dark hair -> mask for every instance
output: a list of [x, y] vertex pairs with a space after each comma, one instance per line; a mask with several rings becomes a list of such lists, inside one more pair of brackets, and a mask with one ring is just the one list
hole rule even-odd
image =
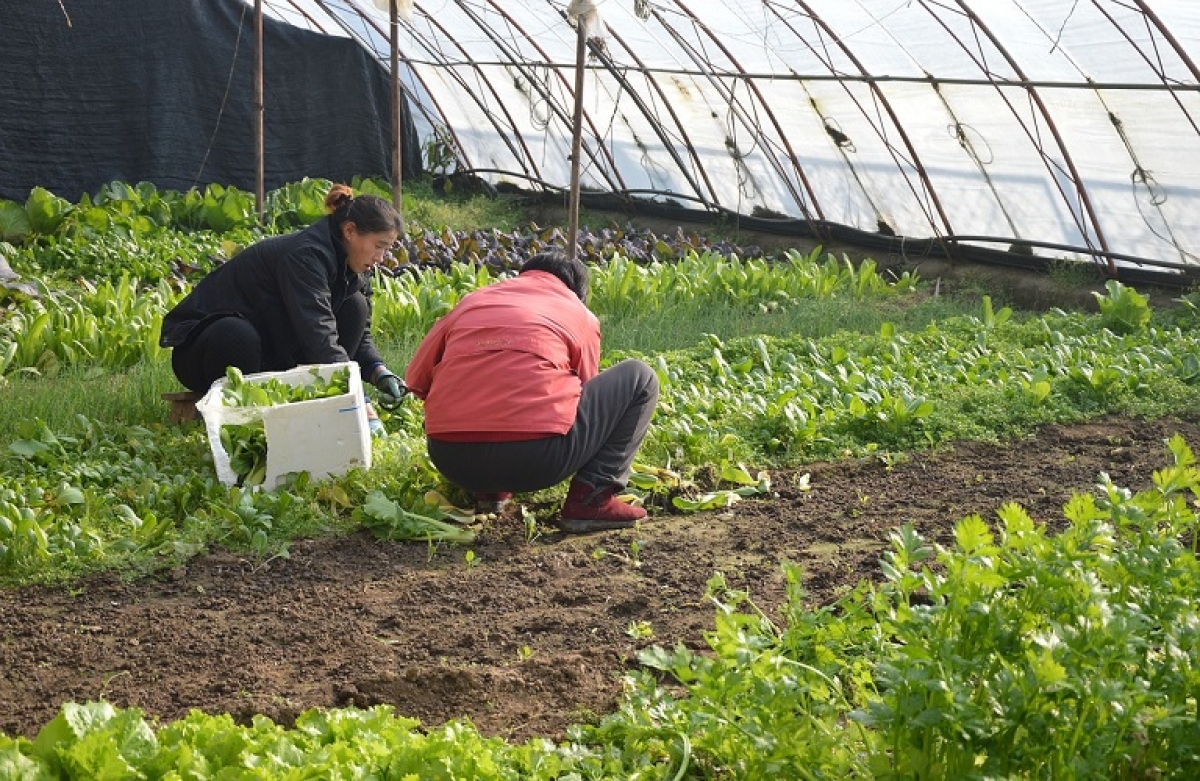
[[568, 257], [564, 251], [555, 249], [544, 251], [532, 257], [523, 264], [520, 273], [536, 270], [552, 274], [565, 284], [582, 301], [586, 303], [589, 289], [589, 272], [587, 266], [576, 258]]
[[337, 229], [346, 222], [352, 222], [362, 233], [403, 232], [403, 218], [390, 202], [378, 196], [369, 194], [354, 196], [352, 189], [344, 184], [335, 184], [330, 190], [325, 200], [325, 206], [332, 214], [332, 220]]

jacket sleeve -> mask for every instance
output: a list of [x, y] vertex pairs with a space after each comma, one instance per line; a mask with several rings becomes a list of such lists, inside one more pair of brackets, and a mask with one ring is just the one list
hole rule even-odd
[[370, 383], [371, 379], [370, 375], [376, 367], [384, 365], [384, 361], [380, 353], [374, 344], [372, 335], [373, 291], [369, 278], [364, 274], [361, 291], [367, 301], [367, 319], [358, 349], [353, 358], [359, 365], [364, 382]]

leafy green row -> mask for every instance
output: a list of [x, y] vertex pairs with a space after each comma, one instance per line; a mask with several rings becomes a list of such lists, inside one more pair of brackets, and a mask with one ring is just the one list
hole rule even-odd
[[126, 275], [115, 281], [105, 281], [95, 285], [81, 281], [78, 291], [45, 292], [40, 298], [16, 293], [10, 306], [0, 311], [0, 382], [5, 375], [19, 370], [48, 376], [65, 366], [88, 366], [109, 369], [121, 369], [143, 361], [162, 359], [165, 354], [157, 344], [163, 315], [180, 295], [163, 281], [148, 289], [135, 278]]
[[79, 415], [75, 433], [54, 432], [38, 421], [27, 421], [21, 425], [22, 438], [12, 444], [3, 465], [5, 490], [0, 491], [0, 570], [5, 580], [35, 578], [46, 569], [60, 574], [89, 564], [115, 566], [125, 559], [150, 550], [186, 558], [202, 550], [208, 539], [196, 540], [188, 519], [210, 507], [230, 502], [231, 497], [210, 478], [185, 465], [203, 461], [205, 450], [199, 431], [153, 431], [139, 427], [104, 426]]
[[1065, 506], [1066, 530], [1052, 536], [1016, 504], [1002, 507], [996, 534], [976, 515], [958, 523], [952, 549], [930, 544], [910, 527], [893, 533], [881, 585], [862, 584], [836, 604], [816, 610], [806, 608], [798, 566], [784, 562], [788, 599], [782, 625], [771, 621], [746, 592], [733, 590], [716, 574], [707, 595], [718, 607], [708, 652], [654, 647], [642, 652], [620, 708], [597, 724], [573, 727], [561, 745], [539, 738], [520, 745], [481, 736], [468, 721], [425, 727], [384, 707], [304, 712], [288, 730], [261, 716], [241, 727], [228, 716], [194, 713], [181, 721], [153, 726], [137, 709], [119, 710], [106, 703], [66, 704], [33, 740], [0, 736], [0, 768], [19, 778], [147, 777], [512, 779], [853, 778], [1193, 778], [1200, 770], [1200, 609], [1200, 563], [1195, 556], [1200, 523], [1191, 500], [1200, 490], [1194, 454], [1178, 436], [1169, 444], [1173, 462], [1154, 475], [1154, 488], [1133, 495], [1102, 477], [1096, 494], [1078, 494]]
[[[1102, 476], [1097, 495], [1076, 495], [1064, 509], [1068, 528], [1057, 536], [1034, 524], [1021, 506], [1003, 506], [996, 535], [978, 515], [960, 521], [952, 550], [929, 544], [910, 527], [893, 533], [881, 587], [865, 584], [836, 604], [814, 611], [806, 610], [797, 567], [784, 565], [790, 597], [784, 626], [773, 624], [744, 593], [728, 589], [718, 575], [709, 585], [718, 610], [710, 653], [654, 648], [640, 658], [651, 671], [638, 673], [623, 708], [587, 734], [588, 743], [638, 748], [667, 766], [691, 759], [698, 777], [769, 778], [1188, 778], [1200, 771], [1200, 684], [1198, 520], [1192, 498], [1200, 488], [1200, 475], [1191, 449], [1177, 436], [1170, 444], [1172, 463], [1154, 475], [1154, 488], [1133, 495]], [[686, 686], [681, 698], [657, 682], [664, 673]]]
[[[23, 369], [45, 374], [64, 366], [81, 365], [117, 369], [166, 356], [156, 344], [162, 317], [183, 293], [165, 279], [150, 286], [130, 273], [94, 285], [83, 281], [78, 291], [46, 290], [40, 298], [12, 292], [11, 305], [0, 313], [0, 376]], [[728, 260], [716, 254], [691, 252], [675, 263], [642, 266], [620, 257], [593, 270], [591, 307], [603, 318], [635, 306], [666, 310], [683, 302], [727, 300], [765, 308], [791, 306], [802, 299], [852, 296], [891, 297], [911, 292], [917, 281], [908, 275], [892, 282], [883, 278], [869, 261], [858, 268], [830, 257], [792, 255], [777, 265], [760, 259]], [[380, 276], [374, 298], [373, 326], [381, 337], [417, 339], [469, 291], [492, 282], [501, 274], [485, 265], [456, 263], [446, 268], [416, 268], [394, 277]]]
[[877, 271], [875, 262], [868, 260], [856, 266], [845, 259], [839, 260], [817, 249], [806, 255], [790, 249], [778, 262], [763, 258], [731, 259], [716, 253], [690, 251], [670, 262], [637, 263], [623, 256], [615, 256], [607, 263], [594, 269], [590, 285], [589, 306], [603, 317], [633, 309], [651, 308], [667, 312], [683, 303], [718, 302], [758, 306], [765, 310], [794, 305], [800, 300], [842, 297], [856, 299], [899, 296], [912, 293], [917, 285], [917, 277], [907, 272], [897, 279], [887, 279]]
[[63, 578], [98, 569], [130, 568], [155, 570], [189, 558], [218, 543], [243, 548], [262, 554], [286, 555], [288, 540], [306, 533], [329, 532], [358, 523], [350, 518], [366, 489], [348, 477], [343, 487], [315, 486], [302, 474], [288, 491], [267, 492], [224, 486], [217, 481], [203, 428], [114, 426], [77, 416], [77, 430], [55, 433], [39, 421], [26, 421], [0, 468], [6, 488], [0, 494], [0, 581], [7, 583]]
[[[155, 238], [168, 231], [213, 231], [220, 233], [256, 230], [259, 226], [254, 194], [215, 183], [185, 191], [161, 190], [149, 182], [132, 184], [116, 181], [101, 188], [94, 196], [85, 195], [75, 204], [40, 187], [32, 189], [24, 204], [0, 198], [0, 241], [16, 244], [40, 243], [52, 246], [60, 240], [84, 239], [90, 240], [113, 235], [128, 239]], [[307, 178], [267, 193], [264, 209], [264, 230], [279, 232], [307, 226], [325, 215], [324, 199], [332, 183], [328, 180]], [[390, 196], [390, 190], [375, 180], [358, 178], [350, 185], [357, 191]]]
[[98, 283], [132, 277], [147, 285], [153, 285], [163, 280], [178, 280], [208, 271], [255, 237], [249, 230], [218, 233], [211, 231], [183, 232], [166, 230], [150, 235], [136, 236], [124, 231], [110, 230], [96, 235], [81, 233], [61, 236], [18, 247], [0, 244], [0, 253], [27, 278], [39, 280], [44, 287], [52, 285], [54, 280], [86, 279]]
[[[323, 200], [332, 182], [322, 179], [304, 179], [267, 193], [260, 221], [252, 194], [215, 184], [182, 192], [161, 190], [146, 181], [135, 185], [114, 181], [74, 204], [40, 187], [31, 191], [24, 204], [0, 199], [0, 252], [18, 272], [32, 279], [84, 277], [98, 282], [130, 274], [152, 284], [165, 279], [185, 281], [207, 271], [258, 238], [308, 226], [325, 215]], [[405, 191], [403, 209], [411, 218], [386, 268], [392, 272], [404, 267], [448, 269], [455, 264], [484, 265], [498, 271], [514, 270], [535, 253], [567, 244], [561, 230], [528, 224], [518, 230], [436, 227], [422, 227], [418, 219], [437, 220], [438, 204]], [[595, 230], [582, 226], [578, 243], [580, 258], [599, 266], [616, 255], [640, 263], [673, 262], [692, 254], [713, 254], [728, 259], [761, 257], [762, 250], [683, 234], [661, 237], [646, 229], [608, 227]], [[356, 191], [391, 198], [389, 186], [380, 180], [357, 178], [350, 184]], [[491, 212], [502, 212], [504, 205], [492, 204]]]
[[[253, 194], [216, 184], [183, 192], [157, 189], [153, 184], [113, 182], [75, 204], [42, 188], [33, 188], [24, 204], [0, 198], [0, 252], [13, 268], [31, 278], [87, 279], [97, 282], [133, 277], [150, 286], [164, 280], [183, 281], [206, 272], [262, 236], [305, 227], [325, 215], [324, 198], [331, 184], [327, 179], [305, 179], [269, 192], [264, 205], [264, 219], [260, 225]], [[391, 195], [385, 186], [371, 179], [356, 179], [352, 184], [360, 191]]]
[[[999, 440], [1018, 435], [1042, 423], [1067, 421], [1138, 408], [1166, 414], [1193, 408], [1200, 393], [1200, 347], [1195, 310], [1186, 307], [1153, 315], [1147, 307], [1139, 329], [1118, 335], [1113, 315], [1054, 313], [1016, 323], [1007, 309], [996, 315], [986, 300], [982, 316], [952, 318], [908, 334], [887, 325], [875, 336], [844, 333], [821, 339], [755, 337], [725, 342], [711, 335], [708, 345], [653, 358], [664, 390], [647, 448], [650, 460], [687, 464], [720, 463], [721, 459], [786, 464], [878, 451], [903, 452], [957, 439]], [[1110, 298], [1129, 292], [1113, 283]]]

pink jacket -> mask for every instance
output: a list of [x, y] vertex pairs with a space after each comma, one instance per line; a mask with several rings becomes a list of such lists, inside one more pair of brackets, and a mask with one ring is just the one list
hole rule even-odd
[[453, 310], [436, 323], [419, 346], [408, 367], [404, 381], [412, 393], [425, 401], [425, 430], [429, 437], [454, 441], [500, 441], [533, 439], [564, 434], [573, 426], [583, 383], [598, 373], [601, 335], [599, 321], [568, 287], [550, 273], [530, 271], [477, 290], [464, 297]]

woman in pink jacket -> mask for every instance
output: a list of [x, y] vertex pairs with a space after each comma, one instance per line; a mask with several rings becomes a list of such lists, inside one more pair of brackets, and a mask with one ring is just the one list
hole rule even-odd
[[588, 267], [558, 250], [538, 254], [524, 264], [519, 275], [469, 293], [423, 339], [407, 369], [405, 381], [410, 391], [425, 402], [425, 431], [431, 460], [447, 479], [476, 494], [477, 501], [504, 501], [514, 492], [540, 491], [573, 476], [561, 513], [560, 527], [569, 534], [628, 527], [646, 516], [645, 510], [615, 498], [628, 482], [632, 463], [646, 433], [659, 396], [656, 373], [642, 361], [626, 360], [599, 372], [600, 330], [598, 319], [587, 307]]

